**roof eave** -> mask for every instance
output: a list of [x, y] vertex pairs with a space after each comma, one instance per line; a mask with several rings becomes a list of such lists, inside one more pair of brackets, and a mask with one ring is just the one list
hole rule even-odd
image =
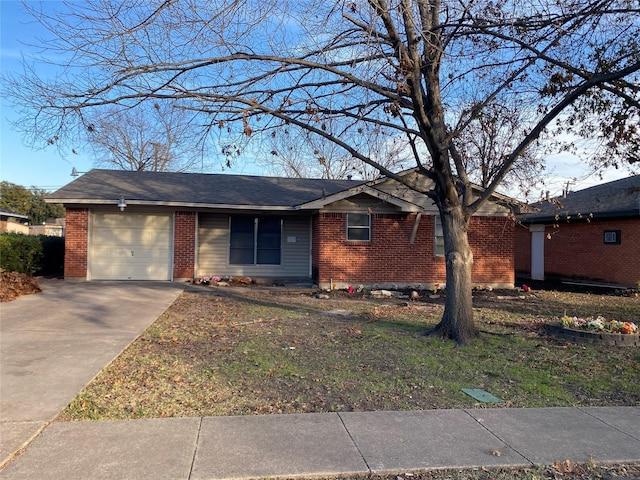
[[537, 216], [533, 218], [527, 218], [521, 217], [519, 220], [524, 224], [558, 223], [559, 222], [566, 221], [568, 215], [571, 221], [587, 221], [604, 219], [640, 217], [640, 210], [632, 209], [634, 210], [630, 210], [607, 212], [601, 212], [593, 213], [593, 215], [584, 215], [578, 216], [578, 212], [574, 214], [570, 213], [561, 213], [558, 218], [554, 215]]
[[[125, 197], [126, 205], [170, 207], [181, 208], [194, 208], [224, 210], [254, 210], [277, 211], [292, 211], [296, 209], [292, 206], [272, 205], [249, 205], [227, 204], [215, 204], [191, 202], [169, 202], [157, 201], [135, 200], [130, 200]], [[66, 205], [110, 205], [117, 206], [119, 200], [89, 199], [56, 199], [54, 200], [48, 200], [48, 203], [60, 203]]]
[[30, 218], [26, 215], [18, 214], [16, 213], [0, 212], [0, 216], [7, 217], [23, 219], [27, 219]]

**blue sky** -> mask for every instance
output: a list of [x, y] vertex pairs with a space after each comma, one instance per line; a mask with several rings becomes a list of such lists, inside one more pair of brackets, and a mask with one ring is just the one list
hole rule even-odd
[[[92, 166], [92, 160], [86, 155], [61, 154], [54, 146], [45, 147], [45, 142], [32, 148], [23, 143], [22, 135], [12, 129], [11, 122], [17, 120], [17, 115], [0, 96], [0, 179], [28, 187], [35, 186], [49, 190], [54, 190], [64, 185], [73, 179], [70, 175], [73, 166], [80, 171], [88, 171]], [[22, 55], [29, 57], [35, 51], [23, 43], [33, 43], [36, 37], [42, 37], [43, 33], [24, 10], [20, 2], [13, 0], [0, 0], [0, 45], [1, 49], [0, 68], [3, 73], [22, 71]], [[50, 1], [44, 3], [45, 7], [60, 2]]]
[[[17, 120], [17, 115], [0, 97], [0, 179], [28, 187], [34, 186], [52, 191], [74, 180], [70, 175], [73, 166], [82, 173], [89, 170], [94, 166], [90, 153], [79, 150], [78, 154], [61, 152], [54, 146], [47, 146], [44, 140], [33, 148], [23, 143], [22, 135], [12, 129], [11, 122]], [[22, 56], [28, 57], [34, 54], [34, 49], [25, 44], [33, 43], [37, 37], [43, 37], [44, 33], [25, 11], [20, 2], [15, 0], [0, 0], [0, 68], [3, 73], [22, 72]], [[556, 158], [549, 162], [548, 188], [553, 196], [561, 193], [563, 185], [570, 179], [577, 177], [581, 180], [573, 184], [571, 189], [576, 190], [600, 183], [599, 179], [593, 176], [584, 178], [587, 173], [578, 159], [563, 155]], [[226, 173], [247, 174], [259, 174], [260, 172], [246, 165], [237, 165]], [[629, 175], [626, 170], [606, 172], [605, 181], [621, 178]], [[60, 6], [61, 2], [57, 0], [45, 0], [42, 4], [44, 8]], [[210, 173], [222, 173], [218, 171]]]

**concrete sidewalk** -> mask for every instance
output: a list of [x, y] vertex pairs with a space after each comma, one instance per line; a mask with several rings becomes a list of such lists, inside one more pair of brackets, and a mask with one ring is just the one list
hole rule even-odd
[[182, 285], [169, 282], [72, 282], [57, 280], [45, 280], [40, 282], [43, 291], [38, 294], [24, 296], [0, 306], [0, 466], [41, 431], [77, 394], [89, 382], [168, 308], [182, 291]]
[[2, 479], [40, 480], [55, 479], [149, 479], [194, 480], [308, 476], [317, 478], [353, 474], [409, 472], [424, 469], [543, 465], [561, 461], [609, 463], [640, 462], [640, 407], [603, 407], [595, 408], [487, 409], [386, 412], [363, 412], [227, 417], [181, 418], [117, 421], [52, 423], [33, 441], [24, 454], [0, 473]]

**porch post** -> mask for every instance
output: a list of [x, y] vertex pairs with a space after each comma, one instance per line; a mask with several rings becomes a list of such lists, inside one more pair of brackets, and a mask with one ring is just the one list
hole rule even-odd
[[545, 225], [532, 225], [528, 228], [531, 233], [531, 278], [534, 280], [544, 280], [545, 276], [544, 259]]

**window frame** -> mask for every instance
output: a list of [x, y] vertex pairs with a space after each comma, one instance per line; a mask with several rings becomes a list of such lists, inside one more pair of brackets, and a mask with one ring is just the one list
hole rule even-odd
[[[228, 265], [239, 266], [282, 266], [283, 250], [283, 221], [282, 217], [241, 215], [229, 215], [228, 253]], [[246, 238], [249, 232], [247, 228], [234, 230], [234, 221], [240, 221], [239, 228], [244, 224], [252, 223], [251, 240], [250, 248]], [[270, 258], [277, 259], [277, 263], [270, 261], [263, 261]], [[273, 228], [269, 231], [269, 225], [277, 224], [277, 228]], [[238, 239], [240, 245], [234, 244], [234, 237]], [[251, 253], [251, 261], [248, 261], [249, 255], [249, 247]], [[263, 224], [266, 230], [260, 229]], [[244, 242], [242, 235], [244, 234]]]
[[444, 239], [441, 215], [436, 214], [434, 217], [434, 250], [433, 248], [434, 257], [445, 257]]
[[[347, 212], [345, 221], [346, 225], [346, 242], [371, 242], [372, 232], [372, 219], [370, 213], [356, 212], [348, 213]], [[357, 224], [351, 224], [350, 220], [357, 217], [367, 217], [367, 225]], [[351, 233], [361, 232], [366, 231], [366, 238], [351, 238]]]
[[[604, 245], [621, 245], [621, 229], [612, 229], [608, 230], [603, 230], [603, 241]], [[612, 241], [611, 236], [614, 236]]]

